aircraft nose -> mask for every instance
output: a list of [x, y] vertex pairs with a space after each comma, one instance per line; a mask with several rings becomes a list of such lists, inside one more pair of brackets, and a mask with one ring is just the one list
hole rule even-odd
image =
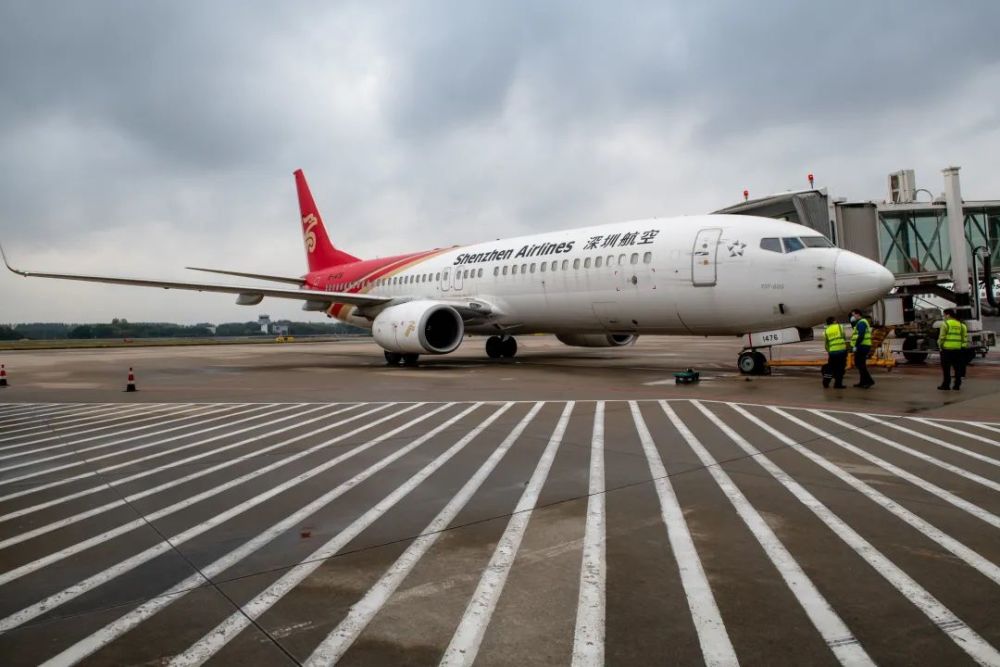
[[854, 253], [843, 251], [838, 256], [835, 266], [835, 282], [837, 296], [841, 309], [845, 312], [855, 308], [865, 308], [886, 295], [894, 286], [895, 278], [889, 270], [877, 263]]

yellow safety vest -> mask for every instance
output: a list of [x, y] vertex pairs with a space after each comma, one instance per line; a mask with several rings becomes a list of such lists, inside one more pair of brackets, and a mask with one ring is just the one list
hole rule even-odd
[[955, 319], [948, 318], [943, 323], [940, 337], [939, 338], [939, 348], [946, 350], [956, 350], [968, 347], [968, 341], [967, 326], [963, 323]]
[[[862, 346], [871, 348], [872, 344], [872, 328], [870, 322], [865, 318], [861, 318], [858, 322], [854, 324], [851, 340], [851, 345], [854, 347]], [[860, 344], [857, 342], [858, 334], [858, 326], [862, 323], [866, 324], [865, 334]]]
[[833, 353], [846, 351], [847, 347], [847, 343], [844, 331], [840, 324], [836, 323], [826, 326], [825, 333], [825, 345], [827, 353]]

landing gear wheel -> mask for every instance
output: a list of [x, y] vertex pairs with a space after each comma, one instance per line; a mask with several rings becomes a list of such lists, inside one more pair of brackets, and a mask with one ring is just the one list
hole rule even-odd
[[766, 357], [762, 353], [755, 351], [746, 351], [741, 353], [738, 359], [738, 367], [741, 373], [747, 375], [763, 375], [767, 367]]
[[503, 358], [514, 358], [517, 352], [517, 343], [514, 337], [508, 337], [501, 340], [501, 350]]
[[502, 339], [498, 336], [492, 336], [487, 339], [485, 347], [487, 356], [492, 359], [497, 359], [503, 357], [503, 344]]
[[402, 355], [402, 361], [403, 365], [408, 366], [417, 366], [420, 355], [416, 353], [408, 353]]
[[399, 353], [393, 352], [386, 350], [384, 354], [387, 365], [392, 366], [399, 366], [403, 359], [403, 355]]
[[908, 363], [919, 364], [925, 363], [928, 355], [926, 351], [918, 351], [919, 339], [915, 336], [907, 336], [904, 340], [902, 345], [903, 355]]

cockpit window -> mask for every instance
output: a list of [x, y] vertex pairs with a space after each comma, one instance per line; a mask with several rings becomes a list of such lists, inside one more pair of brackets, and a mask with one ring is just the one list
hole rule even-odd
[[808, 236], [799, 238], [806, 247], [813, 247], [826, 248], [833, 247], [833, 245], [825, 236]]
[[760, 247], [765, 250], [781, 253], [782, 249], [781, 243], [779, 239], [775, 237], [776, 238], [762, 238], [760, 242]]
[[805, 247], [800, 239], [796, 237], [785, 237], [782, 239], [784, 246], [785, 252], [788, 253], [803, 249]]

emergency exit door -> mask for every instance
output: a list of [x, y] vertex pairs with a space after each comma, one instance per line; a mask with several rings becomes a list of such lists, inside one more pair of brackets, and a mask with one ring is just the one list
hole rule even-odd
[[707, 228], [699, 231], [696, 236], [692, 256], [692, 281], [694, 286], [714, 286], [717, 281], [717, 262], [718, 242], [722, 232], [721, 228]]

